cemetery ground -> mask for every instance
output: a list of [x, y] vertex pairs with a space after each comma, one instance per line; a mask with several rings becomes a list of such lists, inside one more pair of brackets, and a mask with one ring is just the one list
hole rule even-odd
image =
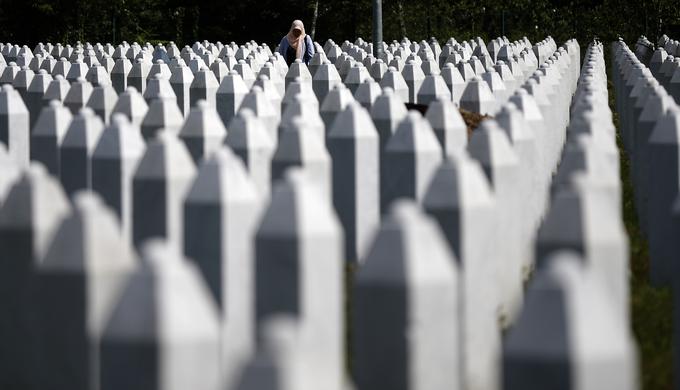
[[[633, 76], [652, 84], [642, 59], [620, 40], [615, 68], [608, 81], [604, 43], [594, 39], [583, 54], [574, 38], [559, 47], [551, 36], [536, 44], [499, 37], [486, 44], [480, 37], [468, 42], [393, 42], [375, 59], [367, 41], [318, 44], [309, 68], [299, 59], [288, 65], [266, 45], [195, 42], [194, 47], [122, 45], [37, 46], [0, 45], [1, 58], [10, 59], [1, 78], [0, 112], [6, 166], [17, 177], [0, 211], [0, 252], [36, 266], [4, 272], [3, 297], [8, 310], [0, 329], [6, 347], [0, 350], [0, 389], [72, 390], [337, 390], [351, 388], [362, 390], [605, 390], [670, 389], [673, 355], [671, 293], [653, 286], [661, 275], [670, 277], [674, 253], [661, 251], [672, 244], [663, 207], [680, 156], [680, 107], [675, 107], [676, 143], [672, 148], [629, 140], [666, 123], [648, 113], [630, 119]], [[653, 109], [665, 102], [661, 86], [646, 98]], [[115, 170], [102, 170], [113, 138]], [[30, 167], [21, 177], [19, 169], [32, 158], [53, 168]], [[97, 98], [108, 89], [112, 104], [100, 109]], [[110, 212], [87, 188], [96, 191], [117, 210]], [[50, 129], [50, 153], [43, 153], [45, 127]], [[30, 143], [21, 141], [38, 113]], [[125, 180], [104, 181], [114, 173]], [[140, 269], [132, 268], [137, 249]], [[656, 165], [643, 164], [649, 154]]]
[[[630, 165], [628, 157], [621, 143], [620, 133], [617, 131], [617, 145], [619, 150], [623, 196], [623, 211], [625, 227], [630, 240], [630, 265], [631, 307], [633, 331], [638, 342], [641, 373], [641, 390], [664, 390], [672, 388], [672, 296], [671, 289], [651, 286], [649, 282], [649, 261], [648, 244], [640, 229], [633, 199], [633, 189], [630, 177]], [[468, 128], [468, 137], [483, 120], [489, 118], [460, 108], [461, 114]], [[613, 85], [610, 79], [608, 83], [609, 97], [615, 126], [619, 126], [618, 113], [615, 107], [615, 99]], [[346, 282], [350, 293], [355, 270], [355, 265], [347, 264]], [[351, 349], [351, 327], [347, 326], [348, 342]], [[351, 298], [348, 294], [347, 309]], [[353, 356], [349, 350], [347, 357]], [[352, 366], [349, 360], [348, 369]], [[612, 60], [607, 57], [607, 63]]]
[[[661, 390], [672, 389], [672, 296], [670, 288], [656, 288], [649, 284], [649, 263], [648, 244], [639, 227], [634, 205], [632, 184], [630, 178], [630, 166], [628, 157], [621, 143], [620, 133], [617, 132], [617, 146], [619, 151], [623, 194], [623, 211], [625, 227], [630, 240], [630, 275], [632, 327], [639, 346], [639, 360], [641, 371], [641, 390]], [[345, 306], [347, 325], [351, 320], [351, 292], [357, 264], [346, 263], [346, 281], [347, 293]], [[468, 128], [468, 136], [485, 119], [490, 118], [460, 108], [461, 114]], [[610, 78], [608, 84], [610, 106], [617, 130], [619, 126], [618, 114], [615, 104], [614, 88]], [[347, 326], [347, 370], [351, 369], [351, 326]], [[611, 59], [607, 57], [608, 69]]]
[[[346, 348], [346, 369], [348, 373], [351, 372], [352, 366], [352, 329], [351, 322], [352, 324], [352, 292], [358, 265], [350, 261], [345, 261], [345, 300], [344, 304], [345, 314]], [[468, 140], [475, 129], [486, 119], [493, 119], [488, 115], [483, 115], [460, 108], [459, 111], [467, 127]], [[407, 108], [418, 110], [424, 116], [428, 106], [420, 105], [407, 104]]]
[[[672, 389], [672, 294], [670, 288], [659, 288], [651, 286], [649, 282], [649, 261], [648, 244], [640, 229], [633, 199], [633, 189], [630, 177], [630, 162], [621, 142], [621, 133], [617, 131], [616, 139], [620, 157], [620, 171], [622, 186], [624, 224], [630, 240], [630, 274], [632, 326], [635, 337], [638, 343], [639, 360], [641, 375], [640, 383], [643, 390], [665, 390]], [[612, 109], [614, 124], [619, 129], [619, 114], [615, 108], [615, 96], [611, 76], [608, 71], [609, 104]], [[608, 64], [612, 59], [607, 57]]]

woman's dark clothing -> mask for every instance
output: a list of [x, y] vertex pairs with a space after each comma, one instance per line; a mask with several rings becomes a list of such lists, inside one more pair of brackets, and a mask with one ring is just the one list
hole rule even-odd
[[[296, 51], [290, 45], [286, 36], [284, 36], [280, 43], [279, 48], [279, 52], [284, 58], [289, 66], [295, 61], [296, 57]], [[309, 35], [305, 35], [303, 42], [304, 46], [302, 52], [303, 53], [302, 60], [307, 66], [315, 53], [313, 41]]]
[[288, 46], [285, 57], [286, 63], [290, 66], [295, 60], [297, 56], [296, 50], [294, 49], [290, 46]]

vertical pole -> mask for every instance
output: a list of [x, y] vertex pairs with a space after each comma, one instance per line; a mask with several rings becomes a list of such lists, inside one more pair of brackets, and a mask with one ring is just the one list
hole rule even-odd
[[427, 25], [426, 23], [427, 29], [427, 39], [431, 38], [432, 36], [431, 23], [432, 5], [432, 1], [430, 0], [428, 1], [427, 14], [427, 21], [426, 19]]
[[645, 32], [645, 36], [649, 35], [648, 32], [648, 27], [647, 12], [647, 8], [644, 0], [643, 0], [642, 4], [644, 11], [644, 20], [645, 26], [644, 30]]
[[382, 54], [382, 43], [383, 39], [382, 28], [382, 0], [373, 0], [373, 54], [376, 59], [380, 58]]
[[316, 0], [314, 4], [314, 9], [312, 23], [311, 36], [313, 40], [315, 39], [316, 25], [317, 25], [318, 13], [319, 2], [320, 1]]

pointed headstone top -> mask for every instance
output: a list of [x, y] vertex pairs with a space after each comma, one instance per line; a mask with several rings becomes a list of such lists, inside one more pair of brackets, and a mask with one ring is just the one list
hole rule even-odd
[[94, 157], [100, 158], [117, 159], [124, 159], [128, 157], [137, 157], [143, 154], [146, 147], [139, 128], [130, 122], [124, 114], [118, 113], [114, 113], [111, 117], [110, 124], [105, 128], [95, 149], [94, 153]]
[[509, 102], [505, 104], [497, 114], [496, 113], [495, 119], [500, 127], [506, 132], [510, 141], [513, 145], [517, 142], [533, 140], [535, 138], [533, 131], [526, 122], [523, 115], [514, 103]]
[[22, 229], [36, 233], [34, 237], [36, 241], [34, 248], [37, 252], [33, 254], [35, 259], [41, 259], [45, 252], [59, 221], [68, 213], [70, 206], [63, 189], [57, 179], [49, 175], [45, 167], [38, 163], [31, 163], [28, 169], [24, 171], [21, 177], [10, 190], [0, 210], [0, 230], [13, 230]]
[[220, 84], [216, 78], [213, 72], [209, 69], [204, 67], [199, 70], [194, 74], [194, 78], [191, 85], [191, 88], [204, 88], [208, 89], [217, 90]]
[[128, 87], [124, 92], [120, 94], [118, 99], [113, 109], [112, 113], [122, 113], [126, 115], [130, 121], [138, 125], [140, 125], [146, 115], [148, 109], [148, 105], [140, 93], [133, 87]]
[[487, 208], [493, 204], [493, 198], [490, 186], [479, 163], [468, 155], [466, 151], [462, 151], [446, 158], [439, 167], [431, 180], [428, 190], [423, 201], [426, 209], [449, 208], [453, 209], [474, 208], [480, 207]]
[[89, 152], [93, 152], [104, 128], [104, 122], [96, 115], [92, 109], [88, 107], [84, 107], [74, 116], [63, 140], [62, 147], [85, 147]]
[[446, 129], [457, 128], [455, 129], [464, 128], [467, 132], [467, 126], [457, 107], [448, 99], [440, 97], [429, 104], [425, 117], [429, 122], [433, 128]]
[[393, 136], [387, 141], [386, 150], [397, 151], [435, 152], [441, 153], [441, 147], [429, 122], [418, 112], [411, 110], [399, 124]]
[[199, 272], [193, 263], [183, 258], [175, 247], [159, 239], [151, 239], [146, 241], [141, 250], [141, 266], [131, 277], [125, 290], [113, 311], [103, 336], [104, 340], [130, 340], [163, 345], [179, 340], [189, 343], [204, 342], [216, 342], [219, 333], [217, 309]]
[[171, 84], [185, 84], [190, 85], [194, 78], [194, 76], [190, 69], [185, 64], [181, 64], [172, 68], [172, 74], [169, 80]]
[[507, 136], [495, 120], [488, 119], [483, 121], [477, 129], [473, 132], [468, 145], [469, 154], [480, 162], [483, 167], [513, 166], [519, 164], [518, 157], [513, 149]]
[[657, 122], [650, 137], [649, 142], [651, 144], [661, 144], [680, 145], [680, 107], [673, 105], [667, 111]]
[[461, 97], [461, 105], [463, 105], [463, 102], [484, 103], [495, 103], [495, 99], [487, 83], [483, 79], [477, 76], [469, 80]]
[[148, 143], [146, 151], [139, 164], [135, 173], [135, 178], [163, 179], [167, 179], [171, 180], [175, 177], [190, 178], [194, 176], [196, 169], [192, 158], [183, 142], [172, 132], [162, 130]]
[[[455, 256], [449, 247], [438, 225], [431, 218], [426, 216], [412, 200], [397, 200], [391, 205], [389, 214], [383, 222], [377, 235], [357, 276], [357, 283], [365, 283], [385, 285], [401, 285], [408, 288], [440, 282], [449, 282], [457, 279], [457, 272]], [[426, 252], [428, 261], [420, 261]]]
[[417, 94], [419, 104], [426, 104], [428, 105], [432, 102], [438, 99], [445, 99], [452, 100], [451, 92], [442, 76], [437, 73], [433, 73], [427, 76], [426, 76], [420, 89]]
[[265, 148], [273, 151], [274, 145], [272, 139], [268, 134], [267, 129], [264, 124], [254, 113], [251, 109], [242, 109], [235, 115], [230, 124], [227, 138], [225, 142], [234, 149], [254, 149]]
[[524, 88], [520, 88], [516, 90], [514, 95], [510, 97], [509, 101], [515, 104], [522, 113], [524, 115], [524, 119], [529, 122], [536, 121], [542, 121], [543, 117], [535, 99]]
[[234, 154], [229, 147], [223, 146], [204, 159], [200, 166], [195, 180], [188, 193], [186, 202], [191, 203], [221, 204], [226, 198], [233, 202], [251, 202], [258, 198], [258, 193], [240, 158]]
[[65, 132], [72, 120], [72, 114], [67, 108], [63, 106], [61, 102], [57, 100], [52, 100], [42, 111], [33, 129], [32, 135], [46, 135], [59, 134], [58, 136], [61, 141]]
[[361, 138], [365, 137], [372, 138], [378, 137], [378, 133], [367, 110], [356, 102], [350, 102], [337, 116], [328, 134], [328, 138]]
[[64, 77], [58, 74], [49, 84], [47, 89], [43, 97], [44, 100], [51, 100], [55, 99], [63, 101], [67, 94], [70, 88], [70, 83], [64, 79]]
[[371, 116], [375, 119], [401, 119], [407, 115], [407, 110], [402, 100], [397, 96], [392, 88], [387, 87], [383, 89], [383, 93], [376, 99], [371, 110]]
[[59, 272], [109, 272], [115, 270], [131, 270], [134, 266], [132, 251], [124, 241], [121, 235], [116, 215], [104, 205], [99, 196], [92, 192], [80, 191], [73, 196], [73, 208], [70, 215], [65, 218], [58, 229], [53, 240], [41, 265], [42, 269]]
[[202, 99], [197, 101], [196, 105], [191, 110], [180, 131], [180, 137], [193, 137], [202, 136], [223, 137], [227, 135], [227, 130], [224, 126], [215, 108]]
[[156, 73], [156, 74], [149, 78], [143, 96], [146, 101], [149, 102], [154, 99], [176, 99], [176, 95], [173, 90], [168, 78], [160, 73]]
[[232, 69], [223, 79], [219, 86], [217, 93], [220, 94], [247, 94], [249, 91], [248, 87], [243, 80], [239, 73]]
[[274, 185], [270, 204], [263, 216], [257, 236], [295, 236], [303, 234], [341, 234], [341, 226], [330, 204], [324, 197], [321, 188], [309, 177], [309, 173], [302, 168], [296, 167], [291, 167], [284, 172], [284, 177]]
[[355, 101], [351, 91], [343, 84], [336, 84], [333, 88], [326, 96], [321, 106], [320, 111], [331, 111], [338, 112], [345, 108], [349, 103]]
[[[22, 113], [28, 113], [28, 110], [21, 96], [16, 89], [14, 89], [12, 85], [7, 84], [2, 86], [0, 90], [0, 115], [8, 115]], [[5, 129], [4, 131], [9, 131], [9, 129]]]

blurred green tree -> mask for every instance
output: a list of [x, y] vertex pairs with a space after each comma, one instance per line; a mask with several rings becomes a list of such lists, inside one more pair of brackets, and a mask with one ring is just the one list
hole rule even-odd
[[[41, 41], [64, 42], [86, 41], [95, 42], [164, 42], [172, 40], [181, 45], [204, 39], [226, 42], [252, 40], [276, 44], [287, 31], [292, 19], [302, 19], [316, 40], [322, 42], [331, 37], [338, 41], [371, 38], [371, 0], [241, 0], [228, 2], [213, 0], [0, 0], [0, 40], [33, 45]], [[627, 41], [633, 41], [642, 33], [654, 39], [663, 32], [680, 34], [680, 8], [675, 0], [423, 0], [417, 1], [383, 0], [384, 37], [386, 41], [399, 40], [405, 36], [418, 40], [435, 37], [444, 43], [448, 38], [467, 39], [477, 36], [487, 39], [503, 35], [513, 40], [526, 36], [533, 42], [550, 34], [559, 42], [574, 36], [583, 42], [595, 35], [607, 41], [622, 35]]]

